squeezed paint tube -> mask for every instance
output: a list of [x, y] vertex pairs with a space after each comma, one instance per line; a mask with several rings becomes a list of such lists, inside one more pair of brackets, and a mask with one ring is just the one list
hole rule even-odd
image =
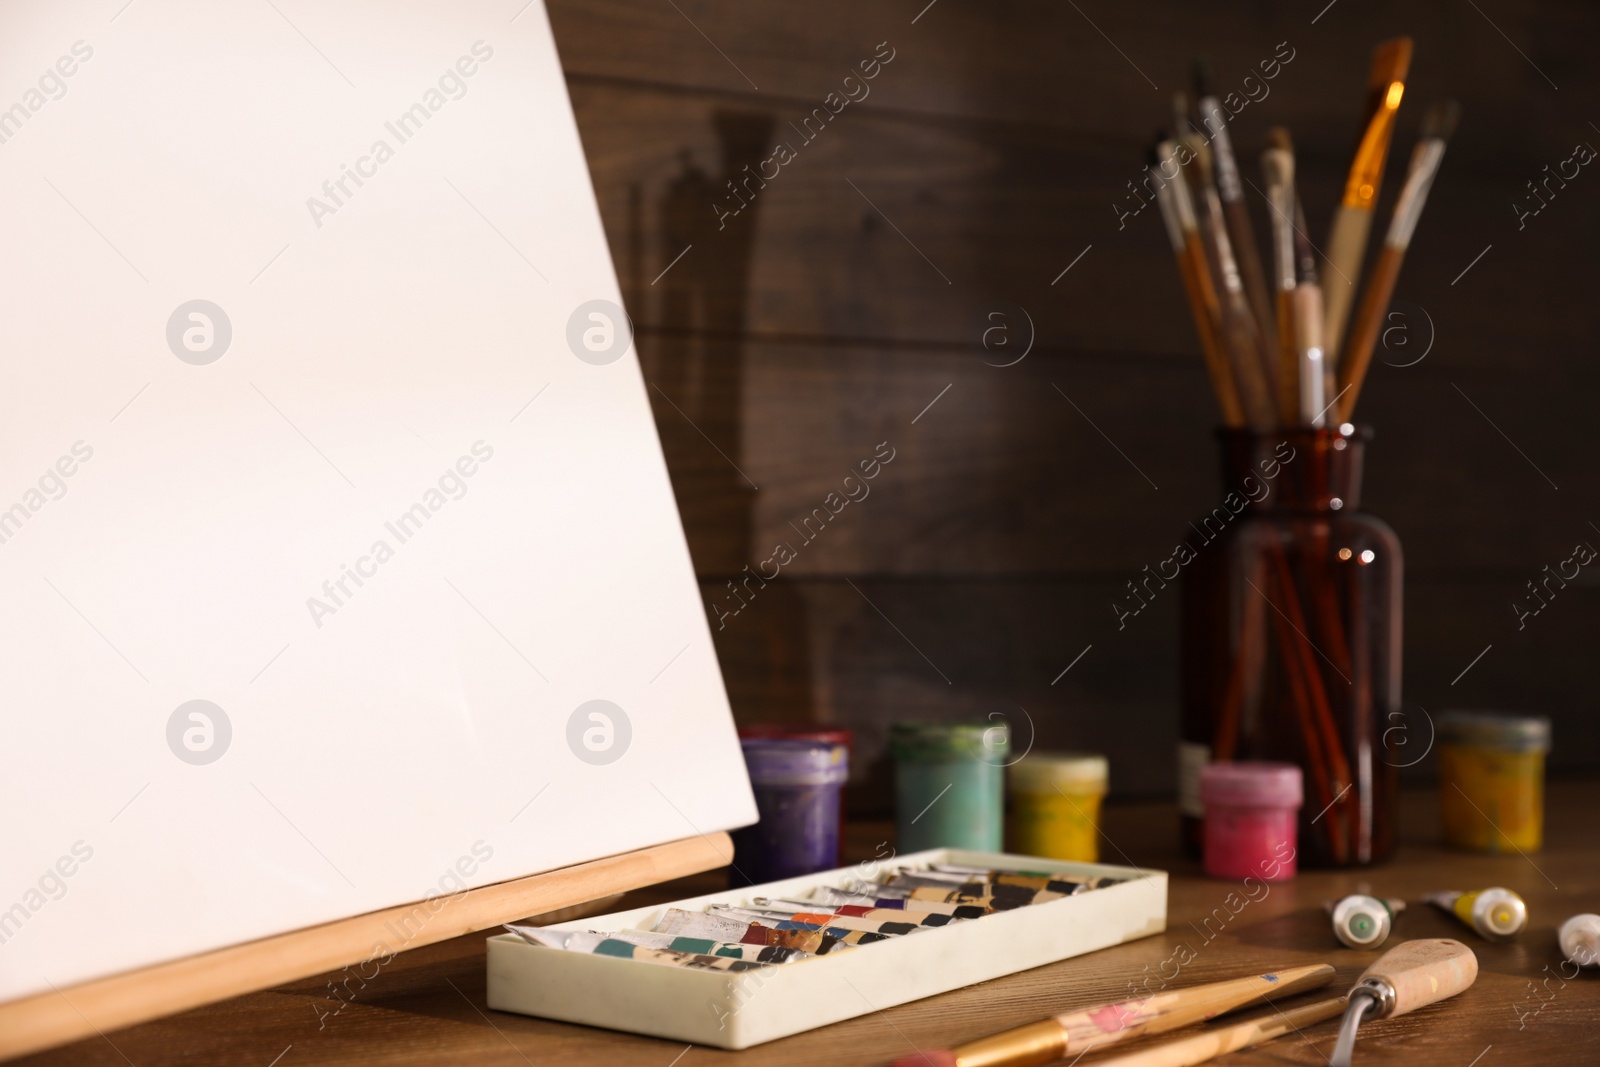
[[858, 935], [854, 943], [867, 943], [887, 937], [902, 935], [922, 928], [916, 924], [902, 921], [883, 922], [864, 920], [822, 912], [776, 912], [717, 905], [712, 905], [712, 913], [745, 920], [754, 923], [773, 926], [780, 930], [816, 930], [849, 941], [851, 935]]
[[620, 955], [609, 942], [623, 942], [645, 948], [699, 955], [723, 957], [759, 963], [785, 963], [809, 957], [809, 953], [781, 946], [755, 945], [640, 930], [600, 931], [565, 931], [507, 924], [506, 928], [529, 940], [552, 948], [602, 955]]
[[812, 891], [812, 900], [802, 902], [809, 906], [820, 905], [836, 909], [843, 907], [858, 907], [915, 912], [935, 912], [949, 915], [954, 918], [968, 919], [980, 917], [992, 910], [983, 906], [952, 904], [901, 897], [876, 896], [826, 887], [819, 887]]
[[[757, 923], [724, 915], [668, 908], [657, 923], [654, 932], [748, 944], [781, 946], [819, 955], [842, 950], [849, 945], [858, 943], [862, 935], [854, 934], [854, 939], [836, 937], [810, 928], [782, 930], [773, 925]], [[881, 939], [881, 935], [864, 935], [873, 940]]]
[[952, 919], [948, 914], [925, 912], [908, 912], [902, 909], [871, 909], [860, 906], [845, 905], [822, 909], [812, 904], [789, 902], [761, 902], [766, 898], [758, 898], [754, 906], [742, 910], [763, 913], [774, 919], [802, 922], [822, 926], [890, 933], [905, 933], [919, 928], [949, 925]]
[[[592, 952], [597, 955], [603, 955], [655, 964], [685, 968], [738, 972], [761, 968], [768, 964], [739, 959], [644, 947], [616, 939], [600, 938]], [[531, 944], [542, 945], [540, 941], [514, 926], [506, 926]]]

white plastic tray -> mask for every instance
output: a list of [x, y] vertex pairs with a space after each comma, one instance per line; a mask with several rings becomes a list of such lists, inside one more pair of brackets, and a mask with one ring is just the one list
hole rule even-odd
[[[1116, 885], [860, 946], [849, 951], [737, 973], [672, 967], [535, 946], [508, 932], [488, 939], [487, 1002], [491, 1008], [723, 1048], [740, 1049], [946, 991], [1161, 932], [1166, 926], [1167, 876], [1165, 872], [950, 849], [935, 849], [884, 860], [886, 868], [944, 863], [1126, 879]], [[862, 865], [654, 906], [555, 924], [555, 930], [650, 929], [667, 907], [702, 911], [707, 904], [748, 902], [753, 896], [799, 898], [818, 885], [838, 886], [865, 873]]]

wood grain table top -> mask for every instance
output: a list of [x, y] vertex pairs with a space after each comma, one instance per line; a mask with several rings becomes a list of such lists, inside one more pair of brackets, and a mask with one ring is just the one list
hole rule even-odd
[[[1396, 861], [1367, 871], [1304, 872], [1295, 880], [1244, 894], [1236, 884], [1210, 879], [1176, 852], [1175, 816], [1170, 805], [1114, 806], [1107, 810], [1102, 860], [1170, 871], [1169, 928], [1159, 935], [886, 1010], [739, 1053], [496, 1012], [485, 1006], [485, 935], [467, 936], [402, 954], [373, 976], [335, 989], [333, 974], [252, 994], [17, 1061], [26, 1065], [179, 1063], [289, 1067], [310, 1064], [626, 1065], [630, 1067], [765, 1067], [782, 1064], [875, 1065], [1118, 997], [1165, 974], [1171, 988], [1311, 962], [1330, 962], [1339, 970], [1334, 989], [1346, 986], [1383, 951], [1354, 951], [1336, 944], [1321, 906], [1326, 899], [1361, 890], [1414, 902], [1399, 918], [1389, 945], [1414, 937], [1456, 937], [1472, 946], [1481, 964], [1477, 983], [1461, 996], [1401, 1018], [1366, 1025], [1356, 1049], [1356, 1064], [1439, 1064], [1448, 1067], [1585, 1064], [1600, 1060], [1600, 971], [1562, 971], [1554, 931], [1570, 914], [1600, 910], [1600, 785], [1568, 783], [1549, 788], [1546, 848], [1534, 855], [1485, 856], [1448, 851], [1438, 845], [1437, 802], [1433, 792], [1406, 795], [1403, 844]], [[1505, 885], [1524, 895], [1531, 913], [1528, 928], [1512, 943], [1491, 946], [1417, 898], [1428, 891]], [[1215, 1061], [1221, 1064], [1323, 1064], [1331, 1051], [1337, 1022], [1326, 1022], [1259, 1048]], [[722, 888], [720, 872], [629, 894], [603, 911], [658, 903]], [[853, 858], [870, 858], [892, 843], [892, 826], [869, 822], [852, 825], [847, 846]], [[1280, 1007], [1327, 995], [1314, 993]]]

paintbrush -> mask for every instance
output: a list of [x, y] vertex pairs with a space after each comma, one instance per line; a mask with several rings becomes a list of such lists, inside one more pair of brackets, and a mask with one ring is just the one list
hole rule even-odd
[[1182, 90], [1176, 90], [1172, 97], [1174, 123], [1173, 128], [1175, 137], [1186, 138], [1193, 132], [1193, 123], [1189, 113], [1187, 93]]
[[1423, 209], [1449, 139], [1459, 119], [1459, 106], [1453, 99], [1430, 109], [1424, 120], [1421, 139], [1413, 150], [1405, 182], [1397, 199], [1385, 241], [1363, 295], [1362, 303], [1353, 323], [1345, 354], [1339, 363], [1339, 387], [1348, 391], [1340, 400], [1343, 421], [1349, 420], [1371, 361], [1403, 260]]
[[1233, 1051], [1251, 1047], [1344, 1013], [1347, 1017], [1329, 1064], [1349, 1067], [1356, 1028], [1363, 1018], [1382, 1019], [1397, 1016], [1454, 996], [1472, 985], [1478, 972], [1476, 958], [1468, 947], [1450, 939], [1407, 941], [1386, 953], [1365, 972], [1346, 997], [1332, 998], [1258, 1018], [1096, 1062], [1094, 1067], [1191, 1067]]
[[1157, 198], [1189, 302], [1211, 382], [1226, 426], [1237, 427], [1244, 425], [1244, 417], [1236, 383], [1219, 337], [1220, 316], [1217, 297], [1206, 263], [1204, 249], [1198, 232], [1193, 203], [1176, 156], [1178, 143], [1172, 140], [1164, 140], [1154, 149], [1152, 163], [1158, 174]]
[[1213, 157], [1208, 145], [1201, 142], [1194, 168], [1199, 184], [1198, 197], [1200, 226], [1213, 266], [1221, 283], [1222, 337], [1230, 353], [1239, 384], [1242, 403], [1249, 423], [1258, 430], [1270, 428], [1276, 422], [1273, 402], [1275, 370], [1270, 349], [1246, 297], [1214, 180]]
[[1299, 411], [1299, 375], [1293, 300], [1297, 284], [1294, 213], [1295, 208], [1294, 179], [1295, 163], [1289, 133], [1280, 126], [1268, 131], [1271, 147], [1262, 153], [1261, 162], [1266, 188], [1266, 196], [1272, 211], [1270, 222], [1277, 310], [1278, 368], [1278, 410], [1280, 426], [1290, 426], [1296, 422]]
[[1294, 199], [1295, 221], [1294, 234], [1297, 268], [1297, 284], [1292, 297], [1299, 390], [1297, 423], [1319, 428], [1324, 426], [1327, 407], [1326, 393], [1329, 380], [1329, 369], [1322, 335], [1324, 326], [1323, 289], [1319, 282], [1314, 251], [1307, 236], [1302, 204], [1297, 195]]
[[1333, 967], [1323, 964], [1285, 969], [1277, 972], [1206, 984], [1123, 1002], [1114, 1002], [1050, 1018], [948, 1049], [926, 1050], [896, 1060], [890, 1067], [1034, 1067], [1147, 1035], [1158, 1034], [1207, 1020], [1258, 1002], [1326, 986], [1334, 977]]
[[1335, 215], [1328, 244], [1328, 257], [1343, 284], [1331, 284], [1326, 301], [1324, 340], [1327, 351], [1338, 351], [1354, 296], [1395, 120], [1395, 114], [1401, 101], [1412, 52], [1411, 38], [1401, 37], [1380, 44], [1373, 53], [1369, 77], [1369, 94], [1362, 133], [1347, 179], [1342, 201]]
[[1268, 338], [1273, 334], [1274, 313], [1243, 192], [1243, 186], [1224, 111], [1212, 88], [1210, 62], [1203, 58], [1196, 63], [1195, 78], [1200, 118], [1211, 144], [1215, 160], [1215, 181], [1246, 296], [1261, 333]]

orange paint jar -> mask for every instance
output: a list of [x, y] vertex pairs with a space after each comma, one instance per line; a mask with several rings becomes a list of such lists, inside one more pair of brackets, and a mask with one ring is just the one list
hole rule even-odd
[[1441, 806], [1444, 840], [1452, 846], [1487, 853], [1536, 851], [1542, 846], [1544, 762], [1550, 746], [1551, 726], [1548, 718], [1476, 712], [1451, 711], [1441, 715], [1438, 722]]

